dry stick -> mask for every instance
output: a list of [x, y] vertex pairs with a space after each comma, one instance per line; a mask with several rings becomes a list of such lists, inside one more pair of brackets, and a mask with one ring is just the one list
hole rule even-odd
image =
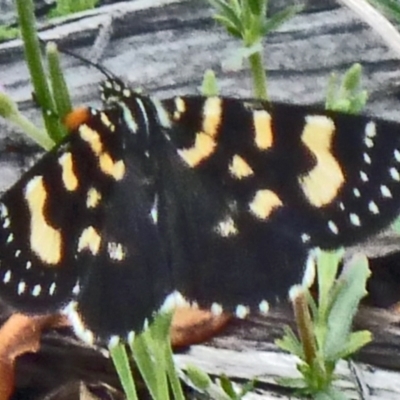
[[365, 22], [381, 36], [389, 48], [393, 50], [398, 58], [400, 58], [400, 34], [394, 26], [366, 0], [339, 0], [343, 5], [351, 9]]

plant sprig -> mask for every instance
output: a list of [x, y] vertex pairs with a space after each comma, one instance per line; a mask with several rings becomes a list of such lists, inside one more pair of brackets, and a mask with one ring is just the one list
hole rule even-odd
[[226, 29], [229, 34], [236, 38], [241, 40], [243, 47], [237, 50], [235, 56], [240, 59], [245, 58], [249, 60], [250, 68], [253, 79], [255, 97], [262, 100], [268, 100], [266, 72], [263, 66], [263, 51], [261, 43], [262, 39], [272, 31], [278, 28], [297, 13], [301, 11], [303, 7], [297, 5], [289, 7], [269, 18], [267, 17], [268, 5], [268, 0], [207, 0], [214, 8], [216, 12], [212, 17], [217, 21]]

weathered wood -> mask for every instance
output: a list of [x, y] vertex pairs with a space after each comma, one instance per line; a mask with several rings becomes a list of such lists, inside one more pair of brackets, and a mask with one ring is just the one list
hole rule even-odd
[[[243, 70], [231, 71], [221, 68], [221, 61], [237, 48], [237, 43], [228, 37], [211, 19], [211, 11], [203, 1], [155, 0], [138, 0], [119, 3], [41, 25], [41, 37], [46, 40], [56, 40], [62, 48], [78, 52], [84, 56], [89, 55], [100, 25], [107, 23], [112, 16], [114, 30], [111, 43], [106, 47], [103, 64], [116, 74], [162, 98], [178, 94], [196, 93], [205, 69], [212, 68], [217, 74], [222, 94], [251, 97], [251, 86], [249, 74]], [[337, 6], [334, 2], [314, 0], [306, 11], [294, 18], [265, 40], [265, 58], [268, 69], [270, 99], [288, 102], [315, 104], [323, 100], [329, 74], [333, 71], [342, 72], [354, 62], [361, 62], [365, 68], [364, 82], [371, 99], [366, 112], [400, 121], [397, 95], [400, 79], [399, 62], [374, 33], [346, 9]], [[275, 376], [294, 376], [296, 372], [293, 357], [279, 353], [272, 341], [281, 334], [283, 324], [291, 322], [291, 312], [284, 308], [277, 308], [266, 318], [257, 318], [233, 324], [224, 335], [211, 341], [207, 346], [193, 346], [187, 353], [176, 356], [179, 365], [191, 362], [214, 374], [224, 373], [235, 378], [250, 379], [257, 375], [262, 387], [262, 395], [252, 394], [247, 398], [288, 398], [288, 393], [273, 381]], [[38, 387], [44, 392], [65, 379], [101, 380], [116, 385], [111, 365], [96, 353], [58, 334], [50, 333], [45, 338], [42, 352], [38, 355], [22, 357], [18, 367], [20, 389]], [[399, 375], [384, 368], [400, 369], [400, 349], [398, 317], [388, 312], [374, 310], [360, 316], [360, 324], [371, 327], [375, 335], [375, 342], [360, 353], [359, 359], [373, 365], [357, 364], [371, 399], [400, 399]], [[21, 110], [33, 121], [39, 121], [39, 112], [32, 100], [27, 71], [22, 57], [21, 42], [17, 40], [0, 45], [0, 83], [18, 102]], [[37, 149], [7, 123], [0, 122], [0, 189], [8, 187], [36, 155]], [[98, 105], [97, 83], [105, 77], [97, 71], [66, 55], [64, 59], [66, 76], [75, 104], [86, 103]], [[353, 373], [343, 362], [337, 372], [346, 377], [339, 382], [353, 400], [360, 398]], [[395, 239], [391, 236], [379, 243], [378, 250]], [[23, 151], [10, 150], [10, 143]], [[370, 246], [377, 246], [375, 238]]]

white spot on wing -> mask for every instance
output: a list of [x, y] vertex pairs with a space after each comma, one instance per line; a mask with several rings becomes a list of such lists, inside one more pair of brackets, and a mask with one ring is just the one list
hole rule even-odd
[[375, 145], [374, 144], [373, 140], [367, 137], [364, 140], [364, 142], [366, 146], [366, 147], [371, 148]]
[[400, 180], [400, 175], [397, 169], [393, 167], [391, 167], [389, 171], [390, 174], [393, 180], [398, 181]]
[[26, 283], [22, 281], [18, 284], [18, 290], [17, 288], [18, 294], [19, 295], [20, 295], [24, 293], [26, 288]]
[[237, 317], [242, 319], [247, 317], [249, 313], [250, 312], [249, 307], [245, 306], [240, 304], [240, 305], [237, 306], [236, 309], [235, 313]]
[[5, 274], [3, 278], [3, 283], [5, 283], [6, 284], [10, 282], [12, 275], [10, 270], [8, 270]]
[[80, 292], [80, 285], [78, 281], [73, 288], [72, 291], [72, 292], [74, 295], [78, 295]]
[[63, 310], [63, 313], [67, 316], [70, 321], [72, 326], [75, 333], [80, 339], [89, 344], [93, 346], [94, 340], [94, 333], [87, 329], [83, 323], [77, 310], [77, 303], [73, 301], [68, 304]]
[[266, 300], [262, 300], [259, 304], [259, 309], [262, 314], [267, 314], [269, 311], [269, 304]]
[[374, 138], [376, 135], [376, 124], [372, 121], [371, 121], [366, 125], [365, 132], [367, 137], [370, 138]]
[[223, 309], [221, 305], [218, 303], [213, 303], [211, 306], [211, 310], [212, 314], [213, 314], [217, 316], [221, 315], [223, 313]]
[[328, 226], [331, 231], [335, 234], [338, 234], [338, 228], [336, 224], [331, 220], [328, 222]]
[[360, 226], [361, 224], [360, 219], [358, 215], [354, 213], [351, 213], [349, 216], [351, 224], [355, 226]]
[[381, 185], [380, 190], [383, 197], [390, 198], [392, 197], [392, 194], [389, 188], [385, 185]]
[[368, 205], [368, 209], [369, 209], [371, 213], [375, 214], [379, 214], [379, 209], [377, 205], [374, 201], [370, 201]]
[[371, 160], [370, 156], [366, 153], [363, 154], [364, 162], [367, 164], [371, 164]]
[[363, 182], [368, 182], [368, 176], [364, 171], [360, 171], [360, 177]]
[[54, 282], [50, 285], [49, 290], [49, 295], [51, 296], [55, 293], [56, 285]]
[[32, 291], [32, 295], [35, 297], [39, 296], [41, 292], [41, 286], [38, 284], [34, 286]]
[[8, 216], [8, 210], [6, 206], [5, 207], [4, 203], [0, 203], [0, 217], [3, 218], [9, 217]]
[[310, 238], [310, 235], [306, 234], [307, 233], [302, 233], [301, 235], [301, 239], [303, 243], [305, 243], [309, 242]]

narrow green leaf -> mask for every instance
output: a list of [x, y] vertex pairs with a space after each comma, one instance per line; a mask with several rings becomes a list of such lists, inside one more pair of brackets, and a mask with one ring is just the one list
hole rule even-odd
[[346, 343], [342, 350], [333, 356], [334, 358], [338, 359], [342, 359], [346, 358], [350, 356], [358, 351], [373, 340], [373, 337], [371, 332], [365, 330], [363, 331], [354, 332], [350, 334]]
[[129, 361], [125, 345], [119, 343], [115, 346], [109, 348], [110, 354], [119, 377], [122, 386], [125, 394], [128, 400], [138, 400], [135, 384], [133, 378], [132, 372]]
[[230, 399], [235, 400], [237, 397], [235, 390], [231, 381], [226, 375], [222, 375], [221, 377], [220, 375], [220, 385], [223, 390], [225, 394], [227, 394]]
[[137, 336], [132, 344], [130, 344], [132, 351], [133, 357], [142, 376], [151, 395], [154, 400], [161, 400], [158, 396], [157, 377], [157, 373], [156, 369], [160, 367], [154, 363], [153, 355], [150, 349], [144, 332]]
[[281, 349], [295, 355], [301, 359], [304, 359], [304, 354], [302, 345], [293, 331], [290, 327], [286, 326], [284, 329], [284, 334], [282, 338], [275, 340], [275, 344]]
[[293, 5], [295, 6], [290, 6], [279, 12], [275, 14], [270, 18], [265, 21], [262, 27], [261, 32], [262, 35], [267, 35], [268, 33], [276, 30], [286, 22], [302, 11], [304, 7], [303, 5]]
[[339, 262], [343, 255], [343, 250], [339, 251], [335, 251], [329, 252], [325, 251], [320, 253], [317, 260], [317, 269], [318, 291], [318, 299], [319, 319], [325, 321], [330, 303], [329, 296], [336, 277], [339, 265]]
[[240, 39], [242, 38], [241, 30], [228, 19], [222, 15], [215, 15], [214, 14], [213, 19], [221, 24], [232, 36], [237, 38]]

